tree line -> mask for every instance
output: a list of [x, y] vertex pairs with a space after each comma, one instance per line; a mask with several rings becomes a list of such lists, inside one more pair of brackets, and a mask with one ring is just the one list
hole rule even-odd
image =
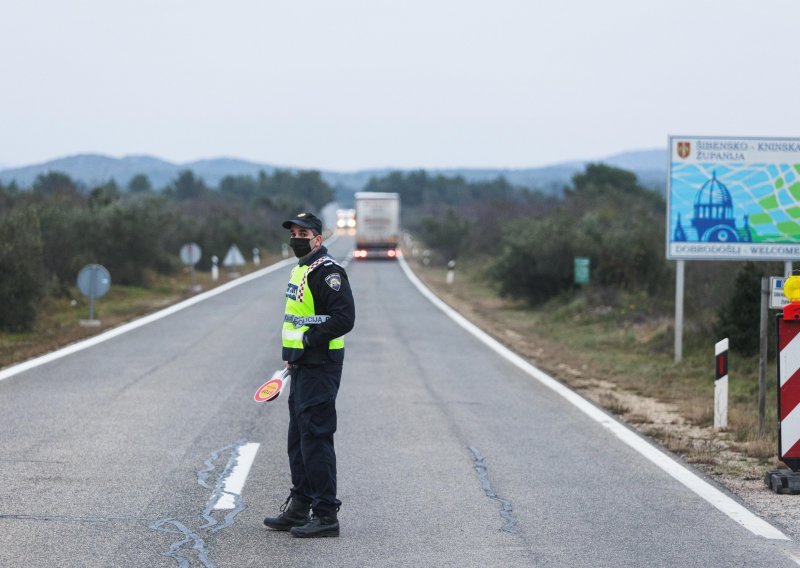
[[147, 287], [156, 274], [174, 274], [181, 266], [177, 256], [182, 243], [197, 242], [205, 253], [198, 268], [208, 270], [212, 253], [222, 257], [233, 242], [248, 248], [275, 249], [285, 236], [280, 224], [286, 217], [301, 210], [317, 210], [333, 199], [333, 189], [314, 171], [261, 173], [257, 176], [226, 176], [215, 189], [189, 170], [183, 171], [162, 191], [155, 191], [146, 175], [136, 175], [123, 189], [113, 180], [87, 188], [60, 171], [41, 175], [28, 187], [0, 183], [0, 305], [0, 329], [18, 331], [30, 329], [46, 299], [73, 294], [77, 273], [86, 263], [99, 263], [109, 269], [114, 283]]
[[[371, 179], [363, 190], [400, 193], [404, 227], [419, 237], [434, 253], [434, 261], [475, 261], [484, 267], [483, 277], [502, 294], [533, 306], [566, 296], [583, 295], [588, 305], [617, 306], [626, 318], [670, 317], [674, 282], [673, 264], [665, 259], [666, 203], [661, 193], [642, 187], [633, 173], [601, 164], [591, 164], [575, 176], [559, 198], [509, 184], [504, 178], [478, 182], [419, 171], [391, 173]], [[316, 171], [260, 173], [256, 176], [226, 176], [213, 188], [189, 170], [181, 172], [166, 188], [156, 192], [146, 175], [137, 175], [122, 189], [113, 181], [85, 188], [61, 172], [39, 176], [29, 188], [0, 184], [0, 303], [0, 329], [29, 329], [45, 298], [74, 293], [75, 276], [82, 265], [95, 261], [108, 267], [115, 283], [147, 286], [151, 275], [173, 273], [181, 267], [176, 255], [182, 243], [195, 241], [206, 251], [199, 267], [207, 271], [212, 253], [222, 256], [232, 242], [263, 248], [275, 247], [286, 238], [279, 222], [300, 210], [317, 211], [333, 199], [334, 191]], [[686, 335], [736, 337], [737, 349], [745, 353], [757, 350], [757, 288], [760, 275], [781, 270], [769, 263], [695, 262], [687, 263]], [[575, 285], [573, 267], [575, 256], [590, 258], [591, 284], [586, 288]]]

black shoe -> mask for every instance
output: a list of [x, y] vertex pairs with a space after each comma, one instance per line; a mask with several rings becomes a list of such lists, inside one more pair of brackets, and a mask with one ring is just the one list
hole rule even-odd
[[328, 537], [338, 537], [340, 534], [340, 526], [335, 513], [330, 516], [312, 516], [311, 520], [306, 524], [302, 526], [296, 526], [290, 529], [292, 537], [305, 538]]
[[308, 524], [311, 519], [309, 515], [310, 509], [310, 503], [294, 499], [290, 496], [280, 509], [281, 513], [276, 517], [266, 517], [263, 522], [266, 526], [275, 530], [283, 531], [287, 531], [294, 527], [300, 527]]

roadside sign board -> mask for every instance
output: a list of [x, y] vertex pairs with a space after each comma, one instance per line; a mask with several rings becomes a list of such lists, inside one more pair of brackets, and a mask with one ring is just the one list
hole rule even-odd
[[189, 266], [193, 266], [197, 264], [202, 257], [202, 251], [199, 245], [192, 242], [183, 245], [180, 250], [180, 257], [183, 263]]
[[227, 253], [223, 261], [223, 266], [229, 267], [236, 266], [243, 266], [245, 262], [244, 258], [240, 250], [236, 244], [232, 244]]
[[783, 292], [783, 288], [786, 278], [784, 277], [770, 277], [770, 283], [769, 306], [770, 309], [782, 309], [790, 303], [790, 302], [785, 296]]
[[679, 260], [796, 260], [800, 259], [800, 138], [753, 138], [669, 136], [667, 207], [667, 258]]
[[584, 285], [589, 284], [590, 278], [590, 259], [585, 257], [574, 257], [574, 283]]
[[101, 297], [107, 293], [110, 288], [111, 282], [111, 278], [107, 269], [101, 265], [95, 264], [90, 264], [83, 267], [79, 273], [77, 280], [77, 285], [82, 294], [91, 298]]
[[98, 264], [90, 264], [83, 267], [78, 274], [77, 285], [82, 294], [90, 298], [89, 309], [89, 320], [82, 320], [82, 325], [85, 324], [95, 326], [101, 323], [94, 319], [94, 299], [106, 294], [110, 288], [111, 284], [111, 279], [110, 274], [106, 268]]

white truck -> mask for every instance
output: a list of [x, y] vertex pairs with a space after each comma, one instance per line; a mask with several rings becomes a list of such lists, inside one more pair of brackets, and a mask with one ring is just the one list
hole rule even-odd
[[353, 257], [359, 259], [385, 258], [392, 259], [397, 257], [400, 234], [400, 197], [398, 193], [358, 192], [355, 194], [356, 216], [356, 248], [353, 253]]

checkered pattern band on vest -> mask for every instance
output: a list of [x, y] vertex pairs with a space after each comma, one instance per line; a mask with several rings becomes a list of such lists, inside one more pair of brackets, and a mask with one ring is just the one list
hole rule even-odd
[[297, 301], [302, 302], [304, 296], [304, 292], [308, 276], [313, 270], [322, 264], [329, 262], [333, 263], [337, 266], [340, 266], [335, 260], [327, 256], [323, 256], [311, 264], [308, 269], [305, 273], [299, 287], [297, 295]]

